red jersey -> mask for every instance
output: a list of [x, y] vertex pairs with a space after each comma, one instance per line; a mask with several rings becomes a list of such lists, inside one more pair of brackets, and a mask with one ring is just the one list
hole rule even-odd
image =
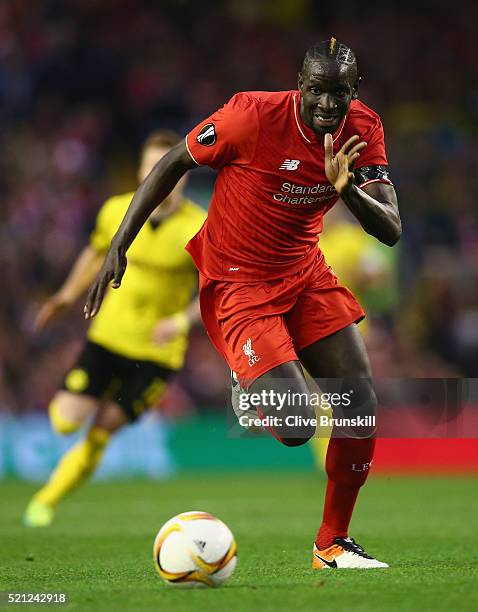
[[[300, 95], [298, 91], [280, 92], [244, 92], [234, 95], [229, 102], [198, 125], [186, 137], [186, 145], [191, 156], [198, 165], [208, 165], [218, 171], [208, 217], [200, 231], [186, 247], [201, 272], [210, 279], [240, 282], [274, 279], [292, 274], [311, 264], [317, 253], [318, 236], [322, 230], [324, 214], [338, 201], [339, 195], [325, 177], [323, 137], [319, 137], [301, 121], [299, 110]], [[357, 134], [369, 144], [358, 159], [357, 167], [387, 165], [382, 124], [378, 115], [359, 100], [353, 100], [345, 117], [333, 136], [335, 152], [352, 136]]]

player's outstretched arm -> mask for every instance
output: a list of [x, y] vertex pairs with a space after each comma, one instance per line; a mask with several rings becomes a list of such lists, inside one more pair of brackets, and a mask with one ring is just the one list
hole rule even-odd
[[105, 293], [110, 282], [113, 288], [119, 287], [127, 265], [126, 252], [141, 228], [155, 208], [166, 198], [184, 174], [189, 170], [197, 166], [189, 154], [184, 140], [174, 147], [155, 165], [153, 169], [137, 190], [118, 230], [113, 238], [109, 249], [102, 266], [88, 294], [84, 310], [85, 318], [88, 319], [95, 316], [99, 310]]
[[367, 143], [359, 141], [359, 136], [352, 136], [334, 156], [332, 135], [326, 133], [324, 142], [325, 150], [325, 169], [328, 180], [332, 183], [343, 201], [358, 220], [366, 232], [374, 236], [383, 243], [392, 247], [399, 239], [401, 235], [401, 223], [396, 194], [392, 185], [378, 182], [359, 188], [354, 184], [353, 166], [360, 156], [360, 151], [366, 147]]
[[88, 288], [91, 284], [101, 267], [105, 255], [96, 251], [88, 244], [82, 251], [76, 260], [73, 266], [61, 288], [45, 302], [39, 311], [34, 321], [33, 326], [34, 331], [38, 332], [42, 331], [52, 322], [71, 307]]

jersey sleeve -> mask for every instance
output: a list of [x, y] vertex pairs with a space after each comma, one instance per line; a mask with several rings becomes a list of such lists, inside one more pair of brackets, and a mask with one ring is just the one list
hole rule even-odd
[[112, 199], [108, 199], [102, 206], [97, 215], [94, 229], [90, 235], [90, 246], [99, 253], [103, 253], [107, 251], [110, 245], [111, 240], [117, 228], [116, 225], [112, 224], [110, 212], [112, 204]]
[[360, 157], [357, 162], [354, 172], [356, 184], [361, 187], [372, 182], [382, 182], [392, 184], [389, 174], [386, 152], [383, 125], [378, 117], [362, 137], [367, 143], [367, 147], [362, 151]]
[[193, 160], [199, 165], [207, 165], [217, 170], [228, 164], [235, 163], [239, 164], [250, 162], [254, 155], [258, 138], [259, 122], [257, 105], [253, 98], [245, 93], [239, 93], [232, 97], [229, 102], [195, 127], [186, 137], [186, 146]]

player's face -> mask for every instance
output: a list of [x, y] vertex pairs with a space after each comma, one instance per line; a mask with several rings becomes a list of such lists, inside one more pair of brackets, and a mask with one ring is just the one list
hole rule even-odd
[[146, 148], [142, 155], [138, 172], [138, 178], [140, 183], [146, 178], [156, 164], [170, 149], [166, 147], [160, 147], [152, 146], [147, 148]]
[[301, 104], [300, 109], [301, 117], [305, 124], [317, 134], [333, 133], [339, 126], [346, 114], [351, 100], [357, 96], [358, 85], [354, 68], [349, 66], [325, 59], [320, 59], [310, 63], [306, 72], [300, 73], [298, 83], [301, 94]]
[[[153, 212], [151, 216], [158, 218], [164, 218], [171, 214], [177, 209], [181, 202], [182, 198], [182, 193], [187, 180], [184, 175], [178, 182], [169, 195]], [[158, 161], [170, 151], [170, 148], [153, 146], [155, 147], [148, 147], [143, 153], [138, 171], [138, 177], [140, 183], [146, 178]]]

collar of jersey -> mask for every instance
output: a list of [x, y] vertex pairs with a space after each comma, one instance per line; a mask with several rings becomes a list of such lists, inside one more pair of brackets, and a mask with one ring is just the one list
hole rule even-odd
[[[319, 144], [323, 145], [323, 142], [318, 139], [317, 136], [313, 130], [304, 124], [300, 116], [300, 110], [299, 106], [300, 94], [298, 91], [293, 94], [293, 106], [295, 121], [298, 129], [301, 135], [308, 143], [315, 144]], [[333, 134], [333, 143], [339, 138], [341, 134], [349, 114], [349, 109], [345, 116], [337, 129]]]

